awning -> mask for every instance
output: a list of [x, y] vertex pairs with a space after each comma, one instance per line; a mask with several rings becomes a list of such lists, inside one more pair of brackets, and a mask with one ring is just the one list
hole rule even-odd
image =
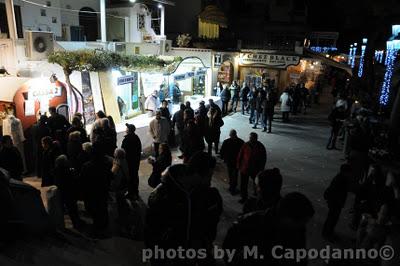
[[199, 37], [201, 37], [211, 39], [218, 39], [219, 37], [219, 27], [227, 28], [227, 19], [224, 13], [218, 9], [218, 7], [214, 5], [209, 5], [205, 7], [205, 9], [198, 15]]
[[353, 75], [352, 70], [352, 69], [349, 65], [337, 62], [329, 58], [328, 58], [322, 54], [314, 52], [306, 48], [304, 48], [304, 55], [312, 58], [317, 59], [321, 61], [327, 65], [344, 70], [345, 71], [352, 76]]

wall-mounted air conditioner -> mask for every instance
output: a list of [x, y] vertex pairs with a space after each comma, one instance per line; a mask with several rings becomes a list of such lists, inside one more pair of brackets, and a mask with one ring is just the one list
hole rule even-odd
[[46, 59], [48, 55], [54, 51], [54, 37], [52, 32], [29, 31], [25, 31], [26, 49], [26, 55], [29, 60], [37, 61], [41, 60]]
[[167, 54], [171, 51], [172, 47], [172, 40], [160, 40], [160, 55], [163, 55]]

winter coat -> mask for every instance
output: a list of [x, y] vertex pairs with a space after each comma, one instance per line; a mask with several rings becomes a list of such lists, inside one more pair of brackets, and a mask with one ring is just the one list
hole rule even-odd
[[0, 150], [0, 167], [3, 168], [8, 171], [11, 178], [19, 180], [23, 180], [22, 179], [21, 175], [23, 171], [23, 165], [22, 158], [20, 153], [16, 147], [12, 147], [8, 148], [3, 146]]
[[204, 143], [203, 134], [200, 126], [196, 125], [194, 121], [193, 120], [189, 120], [186, 124], [186, 125], [183, 132], [183, 137], [182, 150], [185, 157], [185, 158], [189, 159], [193, 154], [204, 149]]
[[158, 97], [157, 97], [153, 95], [149, 95], [145, 102], [145, 109], [146, 111], [150, 111], [155, 112], [158, 108], [160, 105], [160, 101], [159, 103]]
[[66, 135], [67, 139], [69, 135], [69, 134], [76, 131], [80, 132], [81, 142], [84, 143], [90, 141], [88, 137], [87, 131], [86, 131], [84, 127], [76, 127], [72, 126], [67, 130]]
[[224, 88], [221, 93], [220, 95], [222, 103], [223, 102], [229, 102], [231, 98], [231, 96], [230, 92], [228, 88]]
[[60, 155], [60, 153], [58, 149], [54, 144], [52, 148], [51, 146], [48, 150], [43, 151], [42, 160], [41, 179], [42, 177], [42, 187], [46, 187], [49, 186], [54, 185], [54, 170], [55, 162], [56, 158]]
[[152, 163], [153, 169], [152, 173], [149, 179], [149, 185], [154, 188], [158, 186], [161, 182], [161, 176], [165, 169], [167, 169], [170, 165], [171, 167], [172, 159], [171, 155], [172, 154], [163, 152], [159, 155], [157, 159]]
[[126, 160], [127, 159], [118, 159], [120, 160], [114, 159], [112, 168], [111, 170], [113, 174], [113, 178], [111, 182], [111, 190], [118, 193], [122, 193], [127, 191], [129, 179], [130, 179], [128, 164]]
[[231, 97], [232, 95], [232, 100], [239, 100], [240, 96], [240, 89], [239, 85], [231, 85], [230, 87]]
[[272, 90], [271, 90], [267, 92], [266, 98], [263, 102], [263, 113], [266, 115], [272, 114], [274, 113], [274, 109], [276, 102], [276, 93]]
[[154, 118], [150, 123], [149, 131], [151, 136], [152, 136], [154, 143], [166, 143], [168, 142], [168, 138], [170, 131], [170, 124], [168, 120], [163, 117], [159, 118], [161, 119]]
[[[282, 230], [278, 219], [273, 208], [268, 210], [250, 213], [239, 217], [239, 218], [228, 231], [222, 246], [223, 249], [236, 250], [232, 261], [225, 261], [227, 266], [240, 266], [244, 265], [248, 266], [281, 265], [307, 265], [307, 261], [303, 260], [296, 264], [291, 261], [287, 261], [283, 258], [279, 259], [274, 259], [271, 252], [274, 246], [282, 246], [282, 250], [291, 249], [296, 250], [305, 249], [306, 245], [306, 236], [304, 228], [294, 228], [291, 230]], [[258, 254], [258, 259], [251, 256], [246, 257], [245, 248], [251, 250], [257, 246]], [[259, 258], [263, 255], [263, 259]]]
[[207, 115], [207, 127], [205, 136], [206, 140], [208, 143], [213, 142], [219, 142], [220, 134], [221, 132], [220, 128], [224, 125], [224, 123], [220, 114], [217, 110], [212, 114], [210, 110]]
[[142, 149], [142, 145], [139, 137], [134, 133], [130, 133], [126, 134], [122, 142], [121, 148], [125, 150], [130, 176], [138, 172], [140, 163]]
[[223, 143], [221, 147], [220, 153], [221, 157], [228, 166], [229, 167], [236, 167], [237, 158], [241, 148], [243, 146], [244, 142], [242, 139], [238, 138], [227, 138]]
[[281, 106], [281, 112], [290, 112], [291, 106], [290, 107], [292, 99], [287, 92], [283, 92], [280, 98]]
[[247, 175], [256, 176], [260, 171], [264, 170], [267, 159], [267, 155], [266, 150], [264, 146], [261, 142], [258, 141], [254, 143], [249, 142], [245, 143], [241, 148], [239, 154], [237, 158], [237, 167], [241, 173]]
[[50, 129], [53, 138], [62, 141], [65, 139], [65, 135], [68, 128], [70, 128], [70, 124], [66, 118], [62, 115], [58, 114], [54, 114], [48, 118], [48, 125]]
[[240, 97], [242, 101], [248, 101], [248, 95], [250, 92], [250, 91], [249, 87], [245, 86], [246, 87], [242, 87], [240, 93]]
[[160, 248], [176, 248], [180, 246], [184, 248], [209, 248], [215, 239], [217, 226], [222, 210], [222, 199], [217, 189], [204, 184], [201, 176], [191, 172], [186, 165], [181, 164], [170, 167], [163, 177], [162, 182], [151, 194], [148, 201], [148, 208], [146, 220], [145, 239], [146, 246], [153, 249], [156, 245]]
[[171, 118], [171, 116], [168, 108], [161, 107], [160, 109], [161, 113], [161, 116], [167, 119], [168, 120], [172, 119]]
[[347, 184], [348, 180], [343, 176], [340, 175], [342, 174], [338, 174], [338, 175], [334, 177], [330, 185], [326, 190], [324, 193], [324, 197], [328, 204], [329, 209], [330, 208], [343, 208], [345, 204], [347, 197]]
[[173, 117], [173, 125], [176, 126], [177, 130], [179, 131], [183, 131], [184, 127], [184, 111], [180, 110], [176, 112]]

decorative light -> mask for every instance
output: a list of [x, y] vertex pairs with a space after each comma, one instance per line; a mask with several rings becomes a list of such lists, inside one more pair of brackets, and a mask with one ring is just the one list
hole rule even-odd
[[361, 54], [359, 66], [358, 73], [358, 77], [360, 77], [361, 78], [363, 74], [364, 60], [365, 53], [367, 41], [367, 38], [363, 38], [363, 43], [361, 47]]
[[162, 4], [158, 4], [158, 8], [161, 9], [163, 8], [163, 5]]
[[353, 54], [351, 64], [351, 68], [354, 68], [355, 66], [355, 62], [357, 51], [357, 43], [354, 43], [353, 52]]
[[351, 65], [352, 59], [353, 50], [353, 46], [351, 43], [348, 57], [348, 65]]
[[134, 3], [137, 1], [135, 0], [129, 0], [129, 2]]
[[339, 50], [335, 47], [327, 47], [315, 46], [311, 46], [309, 49], [315, 52], [320, 53], [328, 53], [332, 51], [336, 51]]
[[388, 104], [389, 100], [390, 91], [394, 66], [397, 54], [400, 48], [400, 40], [394, 40], [392, 41], [388, 41], [387, 44], [387, 54], [385, 62], [386, 66], [387, 66], [382, 86], [381, 91], [380, 100], [380, 104], [384, 106]]

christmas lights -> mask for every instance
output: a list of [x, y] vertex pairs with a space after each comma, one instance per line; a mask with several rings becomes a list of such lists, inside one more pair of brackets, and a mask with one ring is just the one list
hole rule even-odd
[[348, 59], [348, 65], [351, 65], [353, 52], [353, 45], [350, 45], [350, 47]]
[[352, 70], [355, 66], [355, 62], [357, 51], [357, 43], [354, 43], [353, 52], [353, 54], [351, 64], [351, 65]]
[[394, 66], [397, 56], [397, 54], [400, 48], [400, 40], [392, 40], [394, 41], [389, 41], [387, 42], [387, 46], [386, 67], [387, 65], [381, 90], [380, 100], [380, 104], [384, 106], [388, 104], [392, 79], [393, 74]]
[[317, 46], [314, 46], [310, 47], [310, 49], [311, 50], [318, 53], [328, 53], [332, 51], [337, 51], [337, 48], [335, 47], [323, 47]]
[[361, 47], [361, 55], [359, 65], [358, 73], [358, 77], [360, 77], [361, 78], [363, 74], [364, 60], [365, 52], [366, 48], [367, 40], [365, 37], [363, 40], [363, 45]]

